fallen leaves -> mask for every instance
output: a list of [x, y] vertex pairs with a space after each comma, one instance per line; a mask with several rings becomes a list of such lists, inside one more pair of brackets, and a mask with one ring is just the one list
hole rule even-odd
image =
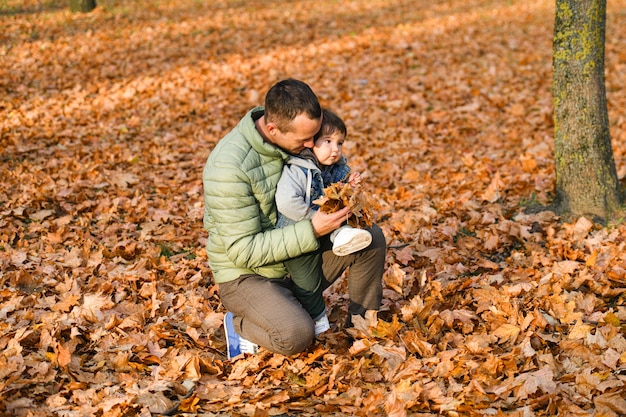
[[[626, 325], [625, 226], [600, 227], [584, 217], [567, 224], [550, 212], [523, 214], [525, 203], [549, 203], [553, 187], [550, 76], [553, 5], [535, 1], [491, 2], [454, 0], [425, 4], [397, 1], [355, 1], [338, 10], [336, 2], [322, 1], [252, 9], [241, 2], [138, 2], [130, 9], [105, 1], [90, 15], [71, 15], [62, 1], [9, 1], [1, 4], [0, 69], [0, 388], [0, 413], [19, 416], [70, 415], [230, 414], [239, 415], [540, 416], [562, 415], [625, 415]], [[341, 329], [348, 303], [345, 279], [325, 294], [334, 327], [300, 355], [288, 358], [266, 352], [225, 361], [222, 310], [203, 247], [201, 167], [215, 142], [252, 106], [259, 104], [264, 90], [277, 79], [293, 75], [309, 82], [323, 102], [345, 118], [351, 137], [344, 152], [363, 175], [365, 189], [353, 190], [336, 185], [328, 189], [325, 204], [353, 205], [356, 225], [374, 221], [383, 228], [389, 244], [382, 312], [355, 319], [353, 330]], [[608, 104], [617, 166], [624, 165], [624, 52], [626, 39], [622, 0], [609, 3], [606, 54]]]

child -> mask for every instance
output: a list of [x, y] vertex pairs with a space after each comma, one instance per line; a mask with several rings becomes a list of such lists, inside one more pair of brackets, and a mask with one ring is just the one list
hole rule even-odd
[[[315, 137], [314, 148], [306, 149], [296, 156], [292, 156], [287, 160], [278, 184], [275, 198], [279, 214], [277, 224], [278, 228], [312, 216], [319, 207], [312, 202], [323, 196], [323, 189], [332, 183], [348, 181], [352, 186], [356, 186], [362, 181], [359, 172], [352, 173], [342, 152], [342, 146], [347, 135], [347, 129], [341, 118], [329, 110], [323, 109], [321, 129]], [[323, 276], [321, 269], [320, 251], [287, 260], [285, 264], [296, 287], [294, 293], [315, 322], [315, 335], [320, 334], [330, 328], [326, 314], [326, 309], [322, 293], [324, 289], [322, 284]], [[332, 251], [336, 256], [345, 256], [363, 249], [370, 245], [372, 237], [368, 231], [344, 225], [330, 234], [330, 239], [333, 244]]]

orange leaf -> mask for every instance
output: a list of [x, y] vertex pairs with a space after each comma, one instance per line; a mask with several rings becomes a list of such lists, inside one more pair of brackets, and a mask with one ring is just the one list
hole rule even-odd
[[57, 358], [58, 362], [61, 367], [65, 367], [70, 364], [72, 356], [72, 354], [68, 345], [67, 344], [59, 343], [57, 347], [58, 353]]

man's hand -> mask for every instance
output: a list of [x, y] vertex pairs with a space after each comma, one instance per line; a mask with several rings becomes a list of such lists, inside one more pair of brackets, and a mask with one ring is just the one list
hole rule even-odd
[[315, 235], [318, 238], [332, 232], [333, 231], [341, 226], [348, 218], [350, 214], [350, 207], [345, 207], [333, 213], [325, 213], [320, 210], [317, 211], [311, 219]]

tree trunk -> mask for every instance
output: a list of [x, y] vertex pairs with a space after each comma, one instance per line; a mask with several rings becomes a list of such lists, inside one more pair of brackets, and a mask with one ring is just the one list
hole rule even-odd
[[89, 12], [93, 10], [96, 6], [96, 0], [70, 0], [70, 10], [73, 12]]
[[606, 19], [606, 0], [556, 0], [556, 12], [553, 48], [553, 84], [555, 149], [556, 194], [553, 206], [559, 214], [586, 215], [596, 217], [606, 221], [619, 212], [621, 201], [621, 192], [614, 161], [609, 128], [604, 75], [604, 54]]

